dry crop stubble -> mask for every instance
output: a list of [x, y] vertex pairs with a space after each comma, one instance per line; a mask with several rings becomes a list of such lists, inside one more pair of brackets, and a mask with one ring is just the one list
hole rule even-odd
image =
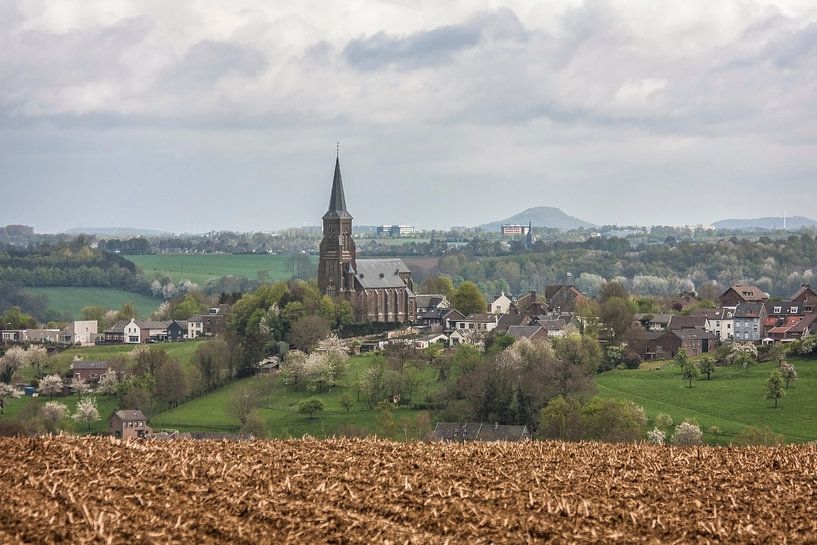
[[814, 512], [817, 458], [814, 444], [769, 448], [687, 448], [559, 442], [436, 444], [344, 439], [230, 442], [192, 441], [127, 443], [108, 438], [44, 437], [0, 440], [4, 461], [0, 468], [4, 492], [0, 507], [0, 543], [370, 543], [805, 543], [817, 536], [817, 519]]

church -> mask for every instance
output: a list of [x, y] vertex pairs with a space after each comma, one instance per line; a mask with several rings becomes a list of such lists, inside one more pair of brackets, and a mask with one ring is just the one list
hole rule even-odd
[[337, 156], [328, 210], [323, 217], [323, 236], [320, 246], [318, 273], [318, 284], [322, 293], [331, 297], [341, 297], [350, 301], [355, 321], [386, 322], [413, 322], [416, 316], [416, 301], [411, 272], [401, 259], [356, 259], [355, 243], [352, 237], [352, 217], [346, 206], [339, 161]]

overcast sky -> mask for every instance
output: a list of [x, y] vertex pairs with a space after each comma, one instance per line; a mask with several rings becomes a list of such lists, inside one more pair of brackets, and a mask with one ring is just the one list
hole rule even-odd
[[0, 224], [23, 223], [49, 233], [77, 226], [131, 226], [175, 231], [262, 230], [317, 224], [327, 206], [338, 139], [348, 206], [358, 224], [407, 223], [428, 227], [481, 224], [538, 205], [549, 205], [596, 224], [705, 224], [728, 217], [817, 214], [817, 4], [814, 0], [552, 1], [301, 1], [63, 0], [0, 0]]

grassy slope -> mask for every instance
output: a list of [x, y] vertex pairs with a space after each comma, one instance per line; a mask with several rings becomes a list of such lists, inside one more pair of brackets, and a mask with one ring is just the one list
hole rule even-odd
[[[112, 396], [95, 396], [97, 401], [97, 406], [100, 416], [100, 420], [92, 425], [89, 432], [87, 424], [74, 423], [69, 417], [65, 422], [65, 430], [73, 430], [79, 433], [103, 433], [108, 431], [107, 418], [116, 408], [116, 398]], [[8, 418], [16, 415], [23, 410], [27, 404], [31, 403], [43, 405], [51, 400], [47, 397], [36, 397], [38, 398], [25, 397], [7, 402], [4, 416], [0, 418]], [[56, 397], [52, 400], [66, 404], [69, 410], [69, 415], [74, 413], [76, 405], [79, 400], [79, 396], [75, 395], [61, 397]]]
[[81, 318], [81, 309], [86, 306], [98, 306], [108, 309], [119, 309], [125, 303], [133, 303], [140, 318], [146, 318], [156, 309], [161, 302], [159, 299], [114, 288], [57, 287], [56, 287], [25, 289], [30, 292], [39, 295], [46, 295], [48, 299], [48, 306], [60, 312], [69, 312], [76, 320]]
[[[378, 422], [378, 412], [367, 407], [364, 397], [358, 403], [356, 392], [352, 386], [363, 371], [368, 367], [375, 356], [365, 355], [349, 359], [349, 368], [337, 387], [328, 392], [315, 395], [324, 403], [325, 412], [311, 419], [297, 412], [299, 402], [314, 395], [305, 391], [295, 391], [291, 388], [278, 383], [270, 396], [263, 400], [261, 412], [273, 437], [299, 437], [307, 434], [318, 437], [332, 436], [350, 425], [371, 433], [384, 433]], [[235, 392], [257, 379], [251, 378], [238, 381], [206, 396], [188, 402], [176, 409], [165, 412], [152, 419], [151, 424], [156, 428], [171, 428], [186, 431], [236, 431], [239, 427], [239, 420], [230, 414], [230, 401]], [[391, 435], [396, 438], [416, 435], [416, 419], [422, 412], [401, 409], [394, 412], [399, 424]], [[355, 406], [347, 414], [340, 404], [345, 394], [355, 401]], [[424, 377], [430, 389], [435, 377], [432, 369], [427, 369]]]
[[161, 254], [157, 255], [126, 256], [142, 269], [146, 277], [151, 278], [157, 273], [169, 276], [176, 282], [184, 279], [188, 279], [199, 284], [205, 284], [209, 279], [226, 275], [243, 276], [250, 279], [255, 279], [259, 271], [266, 271], [272, 280], [287, 279], [291, 276], [288, 265], [289, 256], [270, 255], [192, 254]]
[[686, 418], [694, 418], [704, 430], [711, 426], [719, 426], [722, 433], [718, 438], [707, 434], [705, 438], [708, 442], [729, 443], [747, 426], [766, 426], [785, 435], [787, 441], [797, 442], [817, 440], [817, 360], [793, 360], [800, 378], [786, 391], [778, 409], [772, 408], [772, 403], [765, 399], [766, 390], [765, 383], [776, 364], [770, 362], [753, 365], [746, 376], [743, 370], [729, 367], [718, 368], [712, 380], [694, 381], [691, 389], [680, 377], [680, 369], [673, 365], [651, 370], [618, 370], [598, 375], [597, 382], [599, 395], [629, 399], [643, 406], [651, 420], [659, 413], [668, 413], [676, 423]]

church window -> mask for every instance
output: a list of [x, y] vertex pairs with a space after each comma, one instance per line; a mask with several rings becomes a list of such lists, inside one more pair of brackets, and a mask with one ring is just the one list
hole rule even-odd
[[336, 288], [333, 286], [328, 286], [326, 292], [327, 296], [332, 297], [334, 297], [336, 294]]

